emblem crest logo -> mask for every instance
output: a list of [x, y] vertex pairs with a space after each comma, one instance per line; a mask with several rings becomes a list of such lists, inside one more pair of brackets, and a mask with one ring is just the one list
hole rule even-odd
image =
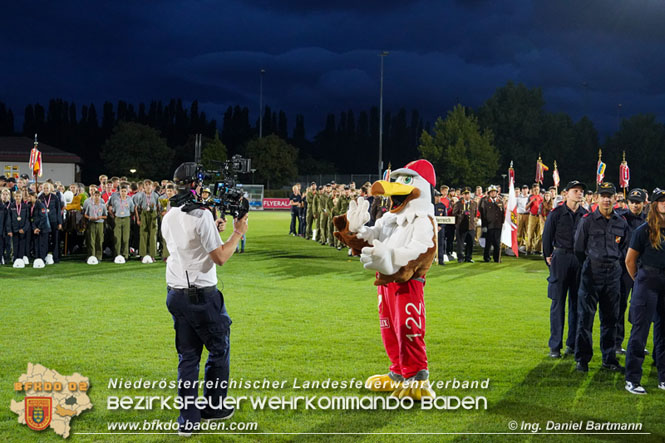
[[25, 419], [28, 427], [36, 431], [41, 431], [48, 428], [52, 418], [52, 397], [25, 397]]

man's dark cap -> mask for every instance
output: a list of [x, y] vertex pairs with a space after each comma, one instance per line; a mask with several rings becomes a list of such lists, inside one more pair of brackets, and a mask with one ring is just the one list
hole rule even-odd
[[656, 202], [661, 199], [665, 198], [665, 190], [659, 188], [655, 188], [652, 193], [651, 198], [651, 202]]
[[582, 187], [583, 191], [587, 189], [587, 186], [583, 183], [577, 180], [572, 180], [574, 181], [570, 181], [564, 189], [566, 191], [567, 191], [575, 187]]
[[585, 191], [585, 195], [593, 195], [593, 191], [588, 189], [588, 190]]
[[310, 187], [312, 185], [316, 185], [316, 182], [312, 181], [310, 184]]
[[525, 184], [520, 188], [525, 189], [529, 189], [529, 186]]
[[434, 189], [434, 196], [436, 197], [440, 197], [442, 195], [438, 190]]
[[7, 183], [14, 183], [16, 182], [14, 177], [10, 177], [7, 179]]
[[616, 194], [616, 189], [614, 185], [610, 182], [603, 182], [605, 183], [600, 184], [598, 188], [598, 191], [599, 195], [608, 194], [612, 195]]
[[463, 193], [471, 193], [471, 188], [467, 186], [468, 187], [464, 187], [463, 189]]
[[634, 202], [642, 203], [646, 201], [646, 194], [643, 190], [639, 188], [634, 188], [636, 189], [631, 190], [627, 196], [627, 200]]

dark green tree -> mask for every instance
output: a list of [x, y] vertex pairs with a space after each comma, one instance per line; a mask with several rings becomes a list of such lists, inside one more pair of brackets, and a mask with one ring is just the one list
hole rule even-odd
[[221, 168], [221, 163], [227, 160], [227, 149], [220, 139], [218, 132], [216, 132], [214, 138], [210, 140], [203, 146], [201, 154], [201, 161], [204, 167], [208, 170], [217, 170]]
[[256, 173], [258, 181], [263, 181], [268, 189], [278, 188], [293, 182], [298, 174], [296, 165], [298, 154], [297, 149], [282, 139], [273, 134], [259, 139], [259, 137], [250, 141], [247, 146], [247, 155], [252, 161], [252, 167], [256, 169]]
[[437, 176], [437, 182], [457, 186], [465, 186], [486, 185], [495, 178], [498, 168], [498, 153], [492, 142], [492, 132], [487, 130], [481, 131], [476, 117], [471, 114], [461, 105], [457, 105], [453, 110], [449, 112], [445, 120], [439, 117], [434, 126], [432, 135], [423, 130], [419, 148], [420, 153], [434, 165]]
[[158, 131], [148, 126], [133, 122], [121, 122], [113, 129], [112, 134], [102, 147], [102, 158], [109, 174], [122, 175], [127, 175], [131, 169], [136, 169], [139, 177], [158, 179], [172, 177], [171, 162], [175, 153], [167, 144], [165, 139], [161, 137]]

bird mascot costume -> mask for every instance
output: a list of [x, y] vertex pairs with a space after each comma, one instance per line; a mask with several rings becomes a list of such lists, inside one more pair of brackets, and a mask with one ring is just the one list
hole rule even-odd
[[334, 235], [351, 248], [354, 255], [358, 255], [365, 268], [376, 271], [376, 279], [374, 283], [378, 288], [378, 307], [382, 340], [391, 363], [388, 373], [369, 377], [364, 385], [370, 390], [388, 392], [399, 398], [408, 397], [419, 400], [423, 397], [436, 397], [428, 382], [429, 376], [425, 341], [425, 308], [423, 294], [426, 273], [432, 264], [436, 249], [436, 226], [434, 217], [433, 190], [436, 183], [434, 168], [428, 160], [419, 160], [408, 163], [404, 168], [393, 171], [389, 181], [381, 180], [373, 183], [371, 190], [372, 195], [390, 197], [390, 210], [371, 227], [365, 225], [369, 220], [369, 203], [361, 197], [357, 202], [351, 201], [348, 212], [333, 219], [338, 231]]

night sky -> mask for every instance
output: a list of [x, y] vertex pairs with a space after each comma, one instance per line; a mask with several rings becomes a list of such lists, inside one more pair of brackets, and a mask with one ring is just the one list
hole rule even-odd
[[385, 59], [384, 109], [417, 108], [430, 123], [458, 102], [476, 108], [509, 80], [543, 89], [548, 111], [569, 113], [575, 121], [587, 113], [603, 137], [616, 129], [618, 104], [622, 103], [621, 117], [654, 112], [661, 123], [665, 119], [665, 3], [661, 0], [530, 1], [436, 0], [332, 0], [328, 2], [294, 0], [146, 1], [88, 1], [4, 2], [0, 22], [0, 99], [14, 110], [19, 131], [25, 104], [38, 102], [46, 106], [49, 98], [62, 98], [80, 105], [120, 99], [133, 103], [181, 97], [186, 104], [197, 98], [203, 110], [221, 123], [221, 114], [230, 105], [249, 106], [253, 124], [259, 109], [259, 70], [264, 67], [264, 104], [286, 111], [291, 128], [298, 112], [304, 114], [308, 138], [322, 128], [326, 113], [366, 109], [379, 103], [380, 50], [391, 51]]

